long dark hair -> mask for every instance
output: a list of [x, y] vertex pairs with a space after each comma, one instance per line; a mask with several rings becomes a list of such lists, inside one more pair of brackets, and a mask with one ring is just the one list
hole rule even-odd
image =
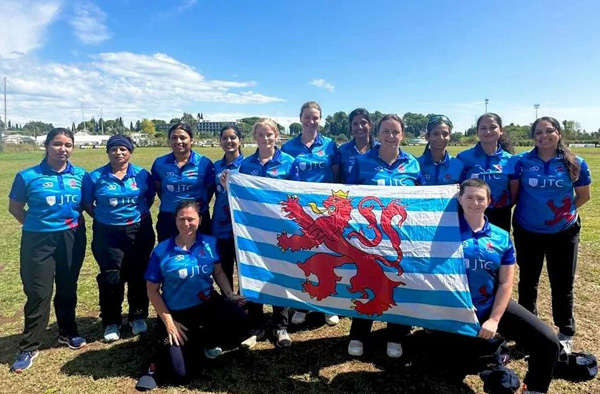
[[46, 151], [44, 158], [47, 159], [48, 155], [47, 150], [50, 144], [55, 137], [59, 135], [64, 135], [71, 139], [74, 145], [74, 136], [73, 132], [69, 129], [65, 128], [53, 128], [47, 135], [44, 144]]
[[[506, 133], [502, 132], [498, 142], [499, 147], [506, 152], [513, 154], [514, 152], [514, 145], [511, 139]], [[489, 112], [483, 114], [478, 118], [476, 127], [478, 131], [480, 123], [484, 118], [492, 118], [496, 122], [503, 131], [503, 125], [502, 120], [500, 116], [494, 113]]]
[[223, 135], [224, 132], [228, 130], [233, 130], [240, 142], [240, 147], [239, 145], [238, 151], [241, 155], [242, 153], [241, 146], [242, 134], [241, 130], [236, 126], [238, 125], [228, 125], [223, 127], [220, 131], [219, 138], [221, 139]]
[[373, 129], [373, 125], [369, 113], [366, 109], [362, 108], [357, 108], [350, 112], [348, 117], [349, 121], [350, 135], [352, 135], [352, 126], [353, 118], [357, 116], [362, 116], [368, 123], [370, 127], [368, 145], [370, 150], [373, 146], [374, 142]]
[[565, 165], [569, 170], [569, 175], [572, 181], [574, 182], [578, 180], [580, 175], [581, 166], [577, 159], [575, 154], [570, 150], [568, 146], [564, 141], [562, 134], [562, 128], [560, 123], [554, 118], [545, 116], [537, 119], [532, 125], [530, 133], [530, 137], [533, 138], [534, 134], [537, 124], [541, 121], [546, 121], [552, 124], [553, 127], [558, 131], [559, 135], [559, 139], [557, 148], [558, 152], [562, 154]]

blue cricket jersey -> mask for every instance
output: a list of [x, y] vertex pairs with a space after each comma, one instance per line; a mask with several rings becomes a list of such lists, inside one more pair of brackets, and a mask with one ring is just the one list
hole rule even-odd
[[228, 164], [225, 157], [219, 160], [214, 163], [215, 169], [215, 182], [216, 186], [215, 201], [213, 209], [212, 224], [212, 235], [218, 238], [233, 238], [233, 233], [230, 210], [227, 190], [223, 188], [220, 182], [220, 177], [223, 171], [237, 172], [244, 158], [243, 155], [239, 155], [232, 163]]
[[[352, 140], [340, 146], [338, 150], [340, 158], [340, 167], [341, 177], [342, 183], [348, 183], [347, 181], [350, 174], [353, 166], [357, 158], [363, 154], [357, 149], [354, 138]], [[370, 141], [372, 142], [369, 150], [376, 146], [380, 143], [376, 141]]]
[[174, 154], [172, 153], [159, 157], [154, 162], [151, 171], [153, 179], [161, 183], [160, 206], [160, 212], [167, 212], [174, 213], [176, 208], [179, 203], [185, 200], [196, 200], [200, 205], [202, 213], [207, 212], [209, 208], [209, 203], [213, 195], [215, 188], [215, 181], [214, 166], [211, 160], [204, 156], [192, 151], [187, 163], [180, 168], [178, 166]]
[[129, 225], [139, 222], [150, 214], [149, 210], [154, 200], [155, 194], [154, 183], [150, 173], [146, 170], [129, 162], [125, 176], [120, 180], [113, 174], [110, 163], [97, 169], [90, 173], [89, 184], [85, 186], [84, 203], [95, 203], [94, 214], [94, 219], [105, 225]]
[[419, 163], [415, 157], [408, 153], [401, 150], [395, 162], [390, 165], [379, 157], [379, 152], [380, 146], [376, 146], [363, 155], [357, 158], [347, 181], [348, 184], [376, 185], [387, 186], [412, 186], [426, 184], [421, 173]]
[[565, 230], [575, 223], [578, 215], [575, 204], [575, 187], [590, 185], [592, 181], [590, 171], [584, 159], [578, 156], [576, 158], [581, 167], [579, 179], [574, 183], [571, 179], [562, 154], [546, 162], [539, 158], [536, 147], [532, 150], [517, 155], [517, 169], [520, 176], [520, 183], [519, 196], [515, 210], [515, 221], [527, 231], [539, 233], [557, 233]]
[[462, 161], [450, 155], [446, 150], [444, 160], [436, 164], [431, 156], [431, 152], [428, 148], [418, 159], [423, 176], [427, 185], [442, 185], [455, 184], [460, 182], [464, 166]]
[[340, 160], [337, 146], [335, 142], [330, 138], [317, 134], [313, 144], [310, 148], [303, 144], [300, 135], [286, 142], [282, 147], [282, 151], [290, 155], [296, 159], [296, 164], [299, 170], [299, 180], [302, 181], [320, 183], [332, 183], [336, 181], [332, 167], [334, 165], [338, 165]]
[[18, 202], [26, 203], [28, 207], [23, 227], [23, 231], [38, 232], [46, 232], [61, 231], [77, 227], [82, 207], [82, 190], [89, 174], [83, 169], [74, 166], [68, 161], [65, 169], [59, 173], [48, 165], [47, 161], [43, 160], [39, 165], [21, 171], [16, 175], [8, 198]]
[[492, 197], [489, 207], [491, 209], [508, 207], [512, 205], [509, 184], [511, 179], [516, 179], [516, 159], [512, 159], [513, 155], [503, 150], [499, 147], [492, 155], [487, 155], [481, 147], [479, 142], [474, 147], [462, 152], [456, 157], [464, 163], [464, 169], [461, 181], [470, 178], [480, 178], [490, 185]]
[[488, 318], [493, 306], [499, 282], [499, 270], [501, 265], [511, 265], [516, 262], [514, 248], [508, 232], [490, 223], [486, 217], [484, 226], [480, 231], [474, 232], [469, 226], [461, 214], [460, 221], [461, 236], [464, 259], [471, 296], [478, 319], [482, 322]]
[[295, 180], [299, 180], [299, 172], [293, 157], [276, 148], [273, 158], [263, 165], [260, 162], [258, 148], [255, 153], [243, 160], [240, 166], [239, 171], [240, 173], [264, 177], [280, 179]]
[[210, 297], [213, 290], [213, 280], [212, 275], [215, 264], [219, 263], [219, 258], [216, 247], [216, 239], [210, 236], [198, 234], [196, 241], [190, 250], [185, 250], [175, 244], [175, 236], [163, 241], [156, 246], [152, 253], [144, 278], [150, 282], [162, 285], [162, 297], [168, 309], [173, 311], [190, 308], [201, 304]]

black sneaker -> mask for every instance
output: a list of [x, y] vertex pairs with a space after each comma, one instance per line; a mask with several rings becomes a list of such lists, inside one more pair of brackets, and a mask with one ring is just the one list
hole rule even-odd
[[79, 336], [69, 336], [59, 335], [58, 340], [59, 344], [67, 345], [70, 349], [77, 350], [84, 348], [87, 344], [86, 340], [83, 338]]

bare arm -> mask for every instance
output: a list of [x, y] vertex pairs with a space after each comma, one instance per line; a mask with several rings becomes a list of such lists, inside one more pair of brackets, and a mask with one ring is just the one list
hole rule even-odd
[[481, 338], [488, 340], [494, 338], [497, 332], [499, 322], [505, 311], [512, 294], [514, 274], [514, 264], [510, 265], [502, 265], [499, 270], [499, 285], [496, 292], [494, 302], [490, 316], [482, 325], [481, 329], [478, 335]]
[[164, 323], [166, 327], [170, 344], [176, 346], [182, 346], [187, 339], [187, 337], [185, 333], [188, 329], [184, 326], [173, 319], [160, 293], [160, 284], [147, 281], [147, 294], [149, 299], [157, 313]]
[[591, 190], [590, 185], [586, 185], [586, 186], [575, 187], [575, 205], [577, 209], [579, 209], [587, 202], [591, 199]]
[[9, 202], [8, 210], [11, 215], [16, 218], [19, 223], [23, 224], [25, 220], [26, 215], [25, 204], [24, 202], [21, 202], [10, 199]]
[[160, 199], [161, 197], [162, 189], [161, 182], [155, 180], [154, 183], [156, 191], [156, 193]]
[[509, 183], [510, 194], [512, 205], [516, 204], [520, 187], [520, 182], [519, 178], [514, 180], [510, 180]]
[[246, 303], [245, 297], [234, 293], [226, 276], [222, 268], [220, 263], [214, 265], [213, 276], [219, 287], [222, 293], [226, 298], [232, 302], [242, 305]]
[[90, 203], [84, 203], [84, 209], [90, 217], [94, 218], [94, 212], [95, 214], [94, 208], [94, 204]]

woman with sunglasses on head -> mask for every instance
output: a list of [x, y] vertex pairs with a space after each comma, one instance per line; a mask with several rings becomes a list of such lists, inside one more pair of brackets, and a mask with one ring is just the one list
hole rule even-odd
[[220, 145], [224, 152], [224, 155], [222, 159], [215, 161], [215, 178], [216, 186], [215, 201], [213, 209], [212, 226], [212, 235], [217, 238], [217, 244], [218, 252], [221, 258], [221, 265], [233, 289], [233, 281], [233, 276], [235, 261], [235, 248], [227, 189], [222, 184], [230, 171], [238, 171], [239, 168], [244, 158], [241, 151], [241, 145], [242, 135], [240, 129], [236, 126], [224, 126], [220, 132]]
[[175, 235], [177, 231], [173, 214], [178, 203], [185, 200], [192, 199], [198, 202], [201, 208], [202, 218], [202, 223], [199, 231], [204, 234], [210, 234], [212, 229], [209, 211], [209, 203], [215, 191], [215, 181], [214, 166], [211, 160], [193, 151], [193, 132], [191, 127], [183, 122], [174, 125], [169, 129], [168, 140], [173, 152], [155, 159], [151, 171], [157, 193], [160, 199], [160, 207], [156, 226], [158, 242]]
[[346, 182], [357, 157], [367, 152], [379, 143], [374, 140], [372, 133], [372, 124], [369, 113], [365, 108], [357, 108], [350, 113], [348, 117], [352, 139], [339, 147], [340, 161], [340, 176], [342, 184]]
[[432, 115], [428, 121], [426, 131], [426, 138], [428, 142], [422, 155], [418, 159], [423, 176], [427, 185], [443, 185], [459, 183], [464, 167], [463, 162], [452, 156], [450, 156], [446, 149], [450, 141], [453, 124], [445, 115]]
[[[500, 335], [515, 341], [529, 353], [528, 365], [529, 369], [524, 381], [526, 387], [523, 393], [546, 393], [551, 382], [553, 369], [559, 354], [559, 345], [557, 337], [549, 326], [523, 307], [511, 299], [513, 284], [515, 257], [513, 245], [508, 232], [490, 223], [485, 214], [491, 198], [491, 190], [484, 180], [475, 178], [463, 181], [460, 186], [458, 200], [461, 207], [459, 214], [460, 229], [468, 283], [472, 299], [481, 328], [477, 337], [488, 341]], [[468, 344], [472, 342], [473, 338], [459, 337], [458, 342]], [[466, 352], [471, 346], [464, 346]], [[523, 257], [518, 253], [519, 260]]]
[[577, 262], [579, 234], [581, 226], [578, 211], [590, 198], [591, 173], [585, 160], [571, 152], [564, 140], [560, 123], [556, 119], [549, 117], [541, 117], [532, 124], [531, 133], [535, 146], [532, 150], [519, 154], [517, 166], [519, 173], [519, 195], [514, 216], [514, 238], [519, 261], [520, 275], [518, 289], [519, 303], [532, 312], [537, 314], [537, 290], [544, 259], [546, 260], [552, 295], [552, 312], [554, 323], [559, 329], [559, 338], [566, 352], [570, 353], [572, 349], [572, 338], [576, 331], [573, 309], [573, 287]]
[[496, 113], [487, 113], [480, 116], [477, 121], [477, 134], [480, 140], [474, 147], [458, 154], [457, 158], [464, 162], [464, 170], [461, 179], [476, 178], [485, 180], [491, 188], [492, 196], [486, 215], [490, 222], [510, 232], [511, 220], [511, 210], [516, 198], [518, 185], [513, 181], [515, 177], [515, 160], [511, 159], [513, 150], [512, 144], [505, 133], [502, 124], [502, 120]]
[[88, 173], [83, 169], [72, 165], [69, 159], [74, 149], [74, 137], [72, 132], [65, 128], [54, 128], [47, 135], [45, 141], [45, 156], [39, 165], [20, 171], [15, 177], [9, 196], [9, 211], [22, 225], [22, 234], [20, 248], [20, 276], [27, 299], [24, 309], [24, 325], [23, 336], [19, 344], [20, 353], [10, 369], [18, 373], [30, 367], [37, 356], [49, 319], [54, 282], [56, 286], [54, 304], [59, 332], [58, 342], [72, 349], [80, 349], [86, 346], [86, 340], [79, 335], [75, 318], [77, 299], [77, 283], [81, 267], [85, 256], [86, 236], [81, 203]]
[[154, 201], [155, 195], [154, 183], [149, 172], [130, 162], [134, 148], [133, 140], [126, 135], [115, 135], [109, 138], [106, 147], [109, 163], [91, 172], [84, 197], [84, 206], [89, 215], [94, 218], [93, 229], [92, 251], [100, 269], [97, 279], [101, 314], [105, 343], [120, 340], [121, 314], [125, 283], [128, 285], [127, 297], [129, 308], [128, 321], [134, 335], [138, 335], [147, 331], [148, 303], [144, 275], [155, 241], [155, 237], [150, 214], [150, 208]]
[[[358, 157], [347, 180], [347, 184], [355, 184], [389, 186], [410, 186], [423, 185], [425, 182], [420, 170], [420, 166], [417, 159], [400, 148], [400, 144], [404, 136], [404, 123], [400, 117], [389, 113], [380, 120], [378, 130], [378, 139], [380, 143], [365, 154]], [[348, 353], [353, 356], [362, 356], [364, 344], [369, 334], [374, 321], [368, 319], [354, 318], [351, 326]], [[412, 331], [410, 326], [388, 323], [386, 329], [387, 347], [386, 352], [389, 357], [396, 358], [401, 357], [403, 353], [401, 342]]]

